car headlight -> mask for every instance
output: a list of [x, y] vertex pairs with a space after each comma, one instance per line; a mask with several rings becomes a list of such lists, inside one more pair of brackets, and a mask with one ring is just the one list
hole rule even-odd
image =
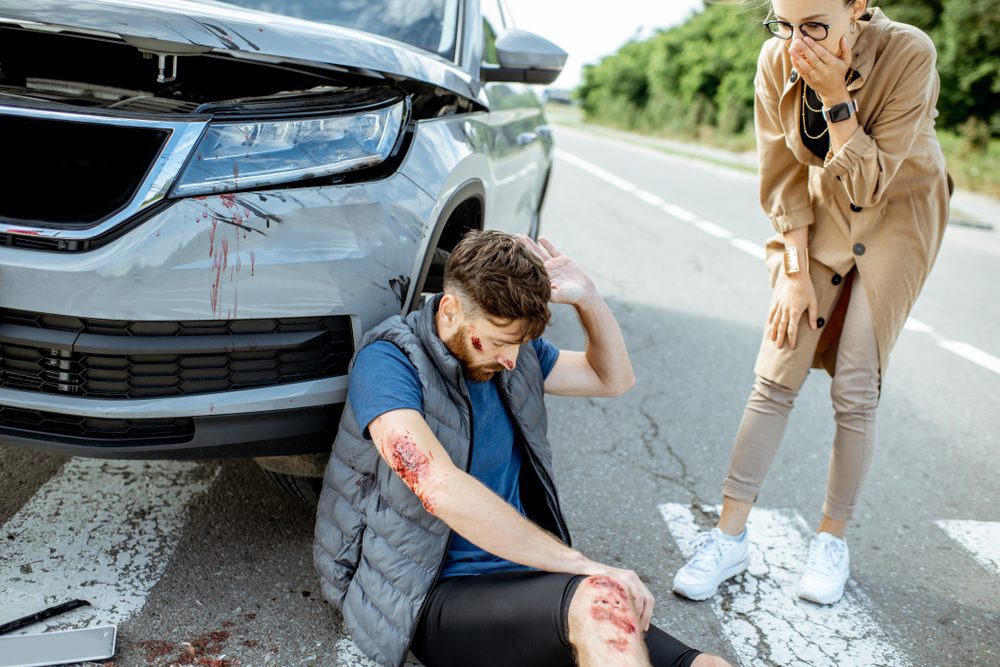
[[402, 130], [405, 102], [400, 102], [384, 108], [317, 118], [275, 121], [214, 122], [209, 125], [174, 187], [174, 196], [189, 196], [271, 185], [355, 170], [379, 164], [389, 156]]

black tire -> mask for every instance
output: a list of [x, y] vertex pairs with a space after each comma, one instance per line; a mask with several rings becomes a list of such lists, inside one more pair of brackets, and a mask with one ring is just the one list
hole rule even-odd
[[313, 507], [317, 505], [323, 482], [322, 478], [298, 476], [275, 472], [261, 468], [262, 472], [273, 484], [287, 495], [306, 505]]
[[435, 294], [443, 290], [443, 283], [445, 266], [450, 256], [450, 252], [440, 247], [434, 250], [429, 271], [421, 292]]

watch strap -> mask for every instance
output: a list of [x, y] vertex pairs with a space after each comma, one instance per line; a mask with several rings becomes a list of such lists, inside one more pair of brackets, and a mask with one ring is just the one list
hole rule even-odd
[[829, 108], [823, 107], [821, 113], [824, 119], [828, 123], [845, 121], [858, 111], [858, 105], [856, 99], [852, 99], [848, 102], [837, 104]]

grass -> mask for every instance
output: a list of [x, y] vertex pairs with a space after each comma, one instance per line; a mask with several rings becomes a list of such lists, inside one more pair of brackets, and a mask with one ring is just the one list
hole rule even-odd
[[958, 134], [950, 131], [939, 131], [938, 135], [945, 155], [949, 171], [959, 188], [1000, 197], [1000, 139], [990, 139], [986, 147], [976, 150], [970, 150], [968, 141]]

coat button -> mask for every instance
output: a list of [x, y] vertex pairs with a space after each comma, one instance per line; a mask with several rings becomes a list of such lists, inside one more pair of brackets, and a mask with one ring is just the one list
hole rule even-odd
[[792, 70], [789, 80], [791, 83], [795, 83], [797, 81], [798, 77], [798, 72], [794, 70]]
[[817, 325], [818, 329], [823, 327], [825, 323], [825, 319], [821, 317], [820, 316], [817, 320]]
[[863, 210], [863, 208], [852, 203], [851, 202], [850, 207], [851, 211], [855, 212], [855, 213], [859, 212]]
[[865, 246], [860, 243], [856, 243], [853, 247], [853, 253], [859, 256], [864, 254], [866, 250]]
[[842, 281], [842, 276], [838, 274], [836, 274], [832, 277], [831, 281], [834, 286], [839, 285]]

